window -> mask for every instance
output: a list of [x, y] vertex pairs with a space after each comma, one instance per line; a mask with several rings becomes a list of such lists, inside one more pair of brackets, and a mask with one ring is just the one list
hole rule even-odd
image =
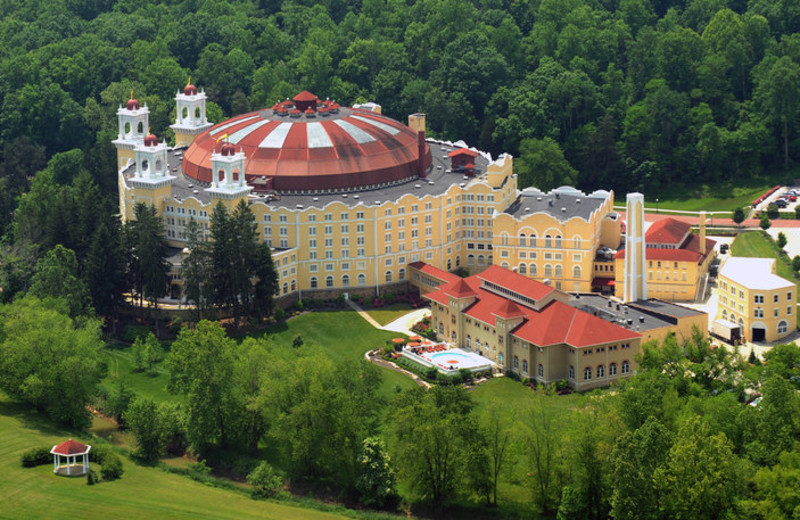
[[385, 281], [388, 283], [392, 282], [392, 278], [393, 276], [391, 271], [386, 271], [385, 276]]
[[561, 277], [562, 275], [562, 266], [559, 264], [558, 263], [555, 267], [555, 276], [557, 277]]
[[783, 320], [779, 322], [777, 329], [778, 334], [784, 334], [788, 331], [788, 326], [787, 321]]
[[401, 268], [398, 272], [398, 280], [403, 281], [401, 280], [405, 280], [406, 276], [406, 273], [405, 268]]
[[536, 264], [530, 264], [530, 272], [531, 276], [536, 276], [537, 274], [537, 268]]
[[764, 313], [763, 309], [762, 309], [756, 308], [758, 309], [754, 309], [754, 318], [762, 318], [764, 317]]
[[525, 374], [529, 373], [528, 372], [528, 362], [527, 360], [523, 360], [522, 367], [522, 372]]
[[755, 295], [754, 298], [754, 303], [759, 304], [763, 304], [764, 302], [764, 296], [762, 295]]
[[568, 376], [570, 380], [574, 380], [575, 376], [575, 373], [574, 366], [570, 366]]
[[774, 294], [774, 303], [778, 303], [779, 301], [779, 296], [778, 294]]
[[628, 361], [627, 360], [622, 362], [622, 373], [625, 374], [629, 373], [630, 371], [630, 365]]
[[518, 271], [518, 273], [523, 275], [527, 274], [527, 268], [525, 263], [521, 263], [519, 266]]
[[363, 274], [359, 274], [357, 278], [359, 288], [360, 287], [362, 287], [366, 285], [366, 276]]
[[327, 276], [325, 282], [326, 280], [326, 287], [328, 288], [332, 288], [334, 285], [334, 281], [333, 276]]
[[556, 236], [555, 239], [555, 248], [557, 248], [557, 249], [562, 247], [562, 243], [561, 241], [562, 237], [560, 236]]
[[581, 270], [580, 266], [574, 266], [573, 271], [573, 277], [577, 279], [579, 279], [581, 276]]
[[517, 356], [515, 356], [513, 357], [512, 366], [514, 370], [515, 368], [515, 370], [519, 368], [519, 360]]
[[617, 373], [617, 367], [616, 363], [611, 363], [609, 367], [609, 376], [615, 376]]
[[543, 377], [543, 365], [540, 363], [537, 368], [537, 373], [539, 377]]
[[317, 287], [318, 281], [316, 277], [311, 277], [310, 280], [310, 286], [312, 289], [316, 289]]
[[552, 238], [549, 234], [545, 236], [545, 248], [551, 248], [552, 246]]
[[545, 277], [551, 277], [552, 275], [552, 267], [550, 264], [546, 264], [544, 273]]
[[590, 367], [586, 367], [584, 371], [584, 380], [591, 380], [592, 378], [592, 370]]
[[598, 365], [596, 373], [597, 373], [597, 377], [600, 378], [604, 377], [604, 374], [605, 370], [604, 365]]

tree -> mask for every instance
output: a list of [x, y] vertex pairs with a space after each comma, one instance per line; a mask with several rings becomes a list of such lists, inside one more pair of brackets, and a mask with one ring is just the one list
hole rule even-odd
[[183, 293], [186, 301], [194, 306], [197, 319], [201, 319], [208, 302], [211, 271], [209, 249], [208, 244], [203, 241], [199, 226], [194, 218], [190, 218], [187, 228], [187, 247], [189, 254], [182, 260], [183, 272]]
[[787, 242], [787, 240], [786, 236], [783, 232], [779, 232], [777, 236], [777, 241], [776, 241], [779, 248], [782, 249], [786, 246]]
[[234, 382], [235, 342], [227, 336], [220, 325], [204, 320], [199, 322], [194, 330], [183, 328], [173, 343], [165, 364], [170, 374], [167, 390], [187, 396], [187, 430], [189, 443], [202, 454], [214, 447], [227, 448], [236, 432], [235, 423], [240, 408], [237, 402]]
[[770, 228], [771, 227], [771, 223], [769, 218], [767, 214], [765, 213], [761, 213], [760, 218], [759, 225], [762, 230], [766, 230]]
[[542, 139], [524, 139], [520, 145], [520, 156], [516, 162], [516, 167], [520, 180], [520, 188], [532, 186], [546, 192], [554, 188], [564, 185], [574, 185], [577, 179], [577, 171], [567, 162], [558, 144], [550, 138]]
[[136, 339], [132, 346], [132, 353], [134, 361], [134, 370], [140, 372], [152, 370], [156, 363], [160, 361], [163, 357], [163, 350], [157, 339], [152, 333], [148, 333], [144, 338], [140, 337]]
[[158, 407], [150, 397], [138, 397], [130, 403], [127, 411], [123, 415], [126, 424], [136, 440], [137, 447], [134, 454], [144, 462], [153, 463], [160, 457], [164, 449], [164, 430]]
[[611, 483], [613, 491], [611, 496], [612, 516], [620, 520], [661, 520], [659, 495], [653, 479], [654, 472], [665, 462], [674, 438], [669, 430], [657, 419], [649, 417], [642, 426], [632, 432], [626, 432], [616, 442], [611, 457], [612, 468]]
[[756, 474], [753, 481], [757, 489], [756, 496], [756, 506], [759, 513], [765, 518], [796, 518], [800, 509], [800, 491], [798, 491], [798, 481], [800, 481], [800, 453], [796, 450], [791, 452], [785, 452], [780, 455], [778, 464], [772, 467], [762, 467]]
[[85, 284], [77, 277], [78, 265], [74, 252], [57, 244], [53, 249], [49, 251], [37, 262], [35, 272], [31, 282], [30, 293], [40, 299], [55, 298], [60, 298], [66, 303], [71, 317], [87, 314], [90, 308], [89, 296]]
[[488, 504], [497, 506], [497, 492], [500, 476], [508, 473], [511, 462], [511, 451], [514, 441], [512, 437], [513, 425], [516, 421], [516, 415], [501, 406], [493, 406], [480, 416], [480, 439], [484, 442], [474, 445], [475, 450], [484, 449], [486, 461], [486, 482], [478, 483], [476, 489], [487, 489], [486, 498]]
[[108, 223], [101, 221], [92, 236], [85, 264], [83, 278], [88, 288], [94, 308], [99, 315], [112, 318], [112, 331], [116, 330], [116, 322], [115, 318], [118, 307], [123, 301], [123, 293], [125, 286], [125, 260], [126, 254], [122, 238], [122, 230], [117, 219], [109, 219]]
[[134, 208], [135, 220], [128, 223], [126, 233], [128, 237], [131, 254], [129, 269], [132, 285], [140, 300], [140, 307], [143, 307], [143, 299], [149, 300], [156, 314], [156, 333], [158, 336], [158, 299], [166, 295], [168, 288], [168, 277], [169, 265], [166, 260], [167, 252], [167, 245], [164, 239], [164, 233], [163, 222], [153, 206], [138, 202]]
[[560, 438], [559, 423], [563, 419], [561, 410], [552, 403], [549, 395], [545, 391], [537, 390], [534, 395], [529, 408], [528, 425], [528, 432], [526, 440], [526, 450], [530, 459], [531, 471], [534, 481], [534, 494], [536, 502], [542, 511], [546, 513], [552, 511], [560, 495], [560, 491], [556, 484], [560, 471], [559, 462], [562, 458], [560, 450], [561, 445]]
[[755, 76], [756, 86], [754, 97], [762, 107], [767, 116], [773, 120], [782, 123], [783, 143], [784, 166], [787, 167], [789, 162], [789, 122], [794, 120], [800, 107], [800, 66], [793, 62], [790, 57], [784, 56], [773, 61], [763, 73]]
[[364, 439], [359, 460], [360, 471], [356, 484], [356, 488], [360, 496], [359, 500], [365, 507], [382, 508], [397, 492], [395, 486], [395, 472], [391, 464], [391, 459], [383, 442], [377, 436]]
[[745, 215], [744, 211], [742, 207], [737, 207], [734, 211], [732, 216], [732, 220], [733, 220], [735, 224], [740, 225], [745, 219]]
[[473, 405], [469, 395], [459, 387], [434, 386], [428, 392], [418, 388], [400, 395], [391, 422], [395, 439], [396, 459], [400, 473], [420, 496], [432, 499], [437, 506], [463, 489], [466, 465], [476, 432], [470, 417]]
[[247, 475], [247, 482], [253, 486], [252, 493], [254, 497], [261, 498], [270, 498], [277, 494], [277, 493], [283, 485], [283, 478], [267, 461], [262, 461], [252, 472]]
[[44, 411], [57, 422], [77, 428], [86, 428], [90, 423], [90, 415], [86, 407], [97, 394], [97, 386], [103, 374], [99, 359], [99, 352], [102, 347], [99, 323], [95, 320], [87, 319], [78, 324], [65, 313], [31, 296], [0, 307], [0, 387], [11, 396], [23, 400]]
[[792, 267], [795, 272], [800, 272], [800, 255], [795, 255], [792, 260]]
[[668, 518], [691, 518], [701, 520], [710, 520], [723, 517], [725, 512], [731, 508], [738, 493], [736, 482], [737, 458], [733, 453], [731, 441], [722, 433], [712, 434], [707, 424], [698, 417], [692, 417], [681, 427], [664, 464], [655, 470], [653, 477], [656, 489], [660, 497], [660, 504]]

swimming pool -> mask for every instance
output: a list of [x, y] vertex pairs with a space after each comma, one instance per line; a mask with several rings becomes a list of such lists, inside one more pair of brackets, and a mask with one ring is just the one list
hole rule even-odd
[[473, 352], [466, 351], [459, 348], [455, 348], [437, 352], [423, 352], [415, 354], [404, 349], [403, 354], [410, 358], [427, 366], [434, 366], [442, 372], [454, 372], [463, 369], [467, 369], [473, 372], [479, 372], [490, 370], [494, 367], [494, 363], [488, 359]]

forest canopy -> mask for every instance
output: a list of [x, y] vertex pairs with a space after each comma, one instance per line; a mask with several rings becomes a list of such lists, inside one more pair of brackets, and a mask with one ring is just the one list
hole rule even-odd
[[[430, 135], [465, 142], [496, 154], [506, 152], [520, 157], [519, 174], [545, 189], [569, 180], [582, 189], [643, 190], [654, 194], [667, 187], [741, 178], [786, 167], [799, 156], [797, 118], [800, 102], [800, 12], [787, 0], [399, 0], [256, 1], [198, 0], [159, 2], [144, 0], [10, 0], [0, 3], [0, 183], [0, 224], [6, 227], [17, 196], [27, 190], [28, 179], [55, 153], [81, 148], [85, 165], [105, 194], [113, 194], [115, 110], [132, 93], [151, 109], [151, 123], [156, 134], [169, 138], [175, 93], [189, 78], [209, 94], [212, 120], [271, 105], [304, 89], [346, 104], [372, 99], [383, 106], [384, 113], [401, 121], [411, 112], [426, 112]], [[534, 166], [561, 173], [546, 175], [533, 171]]]

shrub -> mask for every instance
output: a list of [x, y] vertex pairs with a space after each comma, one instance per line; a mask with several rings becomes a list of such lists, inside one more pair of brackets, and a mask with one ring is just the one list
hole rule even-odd
[[761, 229], [766, 230], [770, 228], [771, 226], [771, 222], [766, 213], [762, 213], [760, 217], [760, 220], [759, 225]]
[[107, 445], [100, 444], [93, 447], [89, 454], [89, 458], [90, 462], [94, 462], [101, 465], [101, 476], [104, 481], [109, 481], [119, 479], [122, 475], [124, 471], [121, 460], [117, 454]]
[[770, 203], [767, 208], [767, 215], [770, 219], [774, 219], [779, 218], [779, 209], [777, 205], [773, 203]]
[[127, 343], [132, 343], [140, 338], [145, 338], [150, 331], [149, 327], [142, 325], [127, 325], [124, 330], [121, 337], [121, 340]]
[[254, 487], [251, 495], [255, 498], [269, 498], [275, 496], [283, 485], [283, 477], [267, 462], [263, 461], [250, 473], [247, 476], [247, 481]]
[[100, 479], [96, 471], [92, 469], [91, 469], [86, 473], [87, 485], [94, 485], [100, 482]]
[[53, 461], [53, 456], [48, 448], [44, 447], [37, 448], [33, 448], [25, 452], [21, 456], [21, 462], [23, 467], [33, 467], [47, 464]]
[[434, 367], [429, 367], [425, 369], [424, 377], [431, 380], [436, 380], [438, 372], [438, 370]]
[[279, 307], [277, 308], [276, 308], [273, 314], [274, 319], [279, 322], [284, 321], [286, 314], [283, 308]]
[[208, 479], [212, 470], [212, 467], [207, 466], [206, 462], [202, 460], [196, 463], [190, 463], [187, 467], [189, 475], [192, 479], [202, 482]]
[[297, 348], [301, 347], [304, 343], [304, 342], [301, 335], [297, 335], [293, 340], [292, 345], [293, 348]]
[[786, 246], [787, 242], [787, 240], [786, 236], [783, 232], [779, 232], [777, 236], [777, 240], [776, 242], [779, 248], [782, 249]]
[[515, 372], [509, 369], [510, 370], [506, 370], [505, 375], [507, 377], [516, 381], [520, 381], [520, 375]]

